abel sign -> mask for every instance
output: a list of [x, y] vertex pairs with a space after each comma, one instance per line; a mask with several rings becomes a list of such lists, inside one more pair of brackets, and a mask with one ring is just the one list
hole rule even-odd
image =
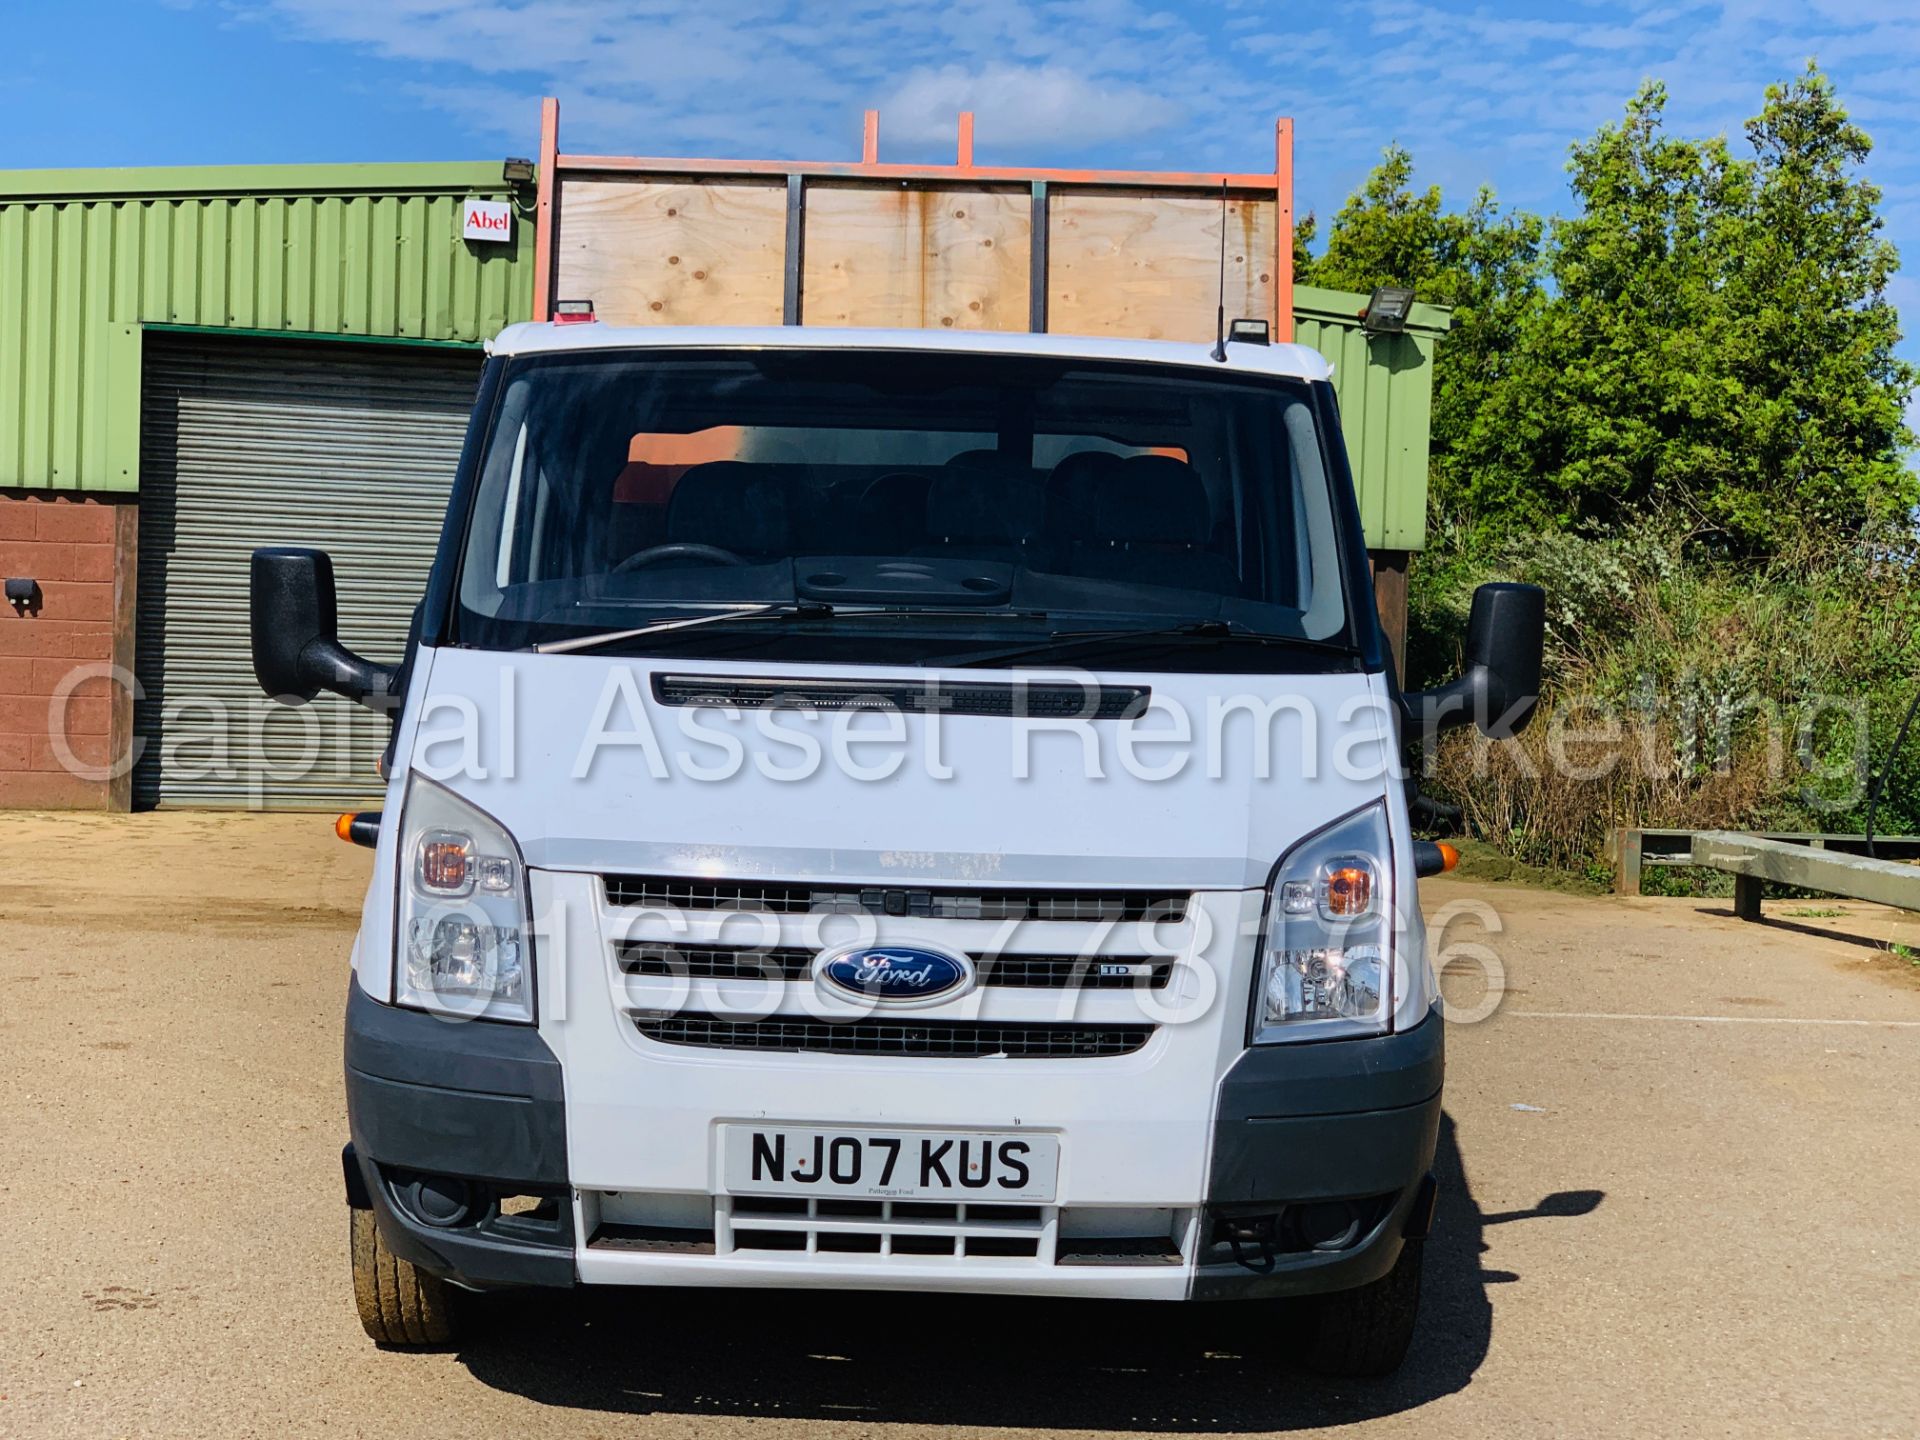
[[463, 235], [466, 239], [502, 243], [512, 239], [512, 211], [510, 202], [469, 199], [463, 206]]

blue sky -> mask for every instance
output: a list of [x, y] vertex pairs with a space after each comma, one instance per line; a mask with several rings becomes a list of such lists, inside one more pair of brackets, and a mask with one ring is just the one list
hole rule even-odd
[[1507, 202], [1549, 212], [1565, 207], [1566, 146], [1614, 115], [1644, 76], [1668, 81], [1676, 129], [1733, 134], [1759, 106], [1763, 87], [1817, 55], [1878, 145], [1868, 172], [1885, 189], [1889, 233], [1915, 268], [1895, 285], [1904, 312], [1920, 312], [1920, 0], [1562, 0], [1550, 5], [1462, 0], [944, 0], [913, 6], [851, 0], [828, 4], [757, 0], [10, 0], [0, 71], [0, 167], [471, 158], [536, 151], [538, 96], [559, 93], [567, 149], [831, 159], [857, 156], [861, 109], [879, 107], [883, 158], [940, 160], [951, 154], [954, 112], [974, 108], [980, 161], [1256, 170], [1270, 166], [1272, 117], [1296, 117], [1299, 206], [1329, 214], [1392, 139], [1411, 147], [1421, 174], [1461, 202], [1484, 180]]

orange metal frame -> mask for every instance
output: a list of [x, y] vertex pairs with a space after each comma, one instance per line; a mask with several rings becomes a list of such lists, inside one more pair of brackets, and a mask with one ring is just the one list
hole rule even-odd
[[788, 180], [791, 191], [816, 178], [1023, 184], [1035, 187], [1036, 202], [1043, 204], [1049, 186], [1081, 186], [1218, 192], [1223, 185], [1230, 194], [1276, 198], [1276, 246], [1271, 324], [1275, 341], [1292, 339], [1293, 128], [1291, 118], [1278, 119], [1275, 130], [1275, 166], [1272, 173], [1171, 172], [985, 166], [975, 165], [973, 112], [960, 114], [956, 163], [950, 166], [881, 163], [878, 158], [879, 112], [864, 112], [862, 158], [857, 162], [807, 162], [674, 157], [630, 157], [565, 153], [559, 151], [559, 101], [550, 97], [542, 101], [535, 252], [534, 316], [550, 320], [553, 301], [560, 178], [570, 174], [649, 174], [678, 177], [746, 176]]

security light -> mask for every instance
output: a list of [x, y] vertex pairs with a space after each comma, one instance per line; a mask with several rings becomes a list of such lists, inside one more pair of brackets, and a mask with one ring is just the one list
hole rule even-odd
[[1373, 291], [1361, 317], [1363, 329], [1370, 335], [1399, 333], [1404, 331], [1415, 298], [1413, 288], [1397, 286], [1378, 286]]
[[1264, 346], [1270, 344], [1270, 331], [1269, 322], [1263, 319], [1237, 318], [1231, 322], [1227, 338], [1230, 342], [1260, 345]]
[[508, 157], [503, 162], [502, 178], [506, 183], [517, 184], [531, 182], [535, 176], [535, 166], [532, 160], [520, 157]]

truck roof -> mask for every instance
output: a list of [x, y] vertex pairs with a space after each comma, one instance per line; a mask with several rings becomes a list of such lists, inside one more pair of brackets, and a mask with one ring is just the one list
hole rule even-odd
[[1211, 358], [1212, 344], [1124, 338], [1005, 332], [793, 326], [739, 327], [618, 326], [597, 323], [520, 323], [508, 327], [488, 345], [489, 354], [506, 355], [601, 349], [805, 348], [815, 349], [884, 350], [1039, 356], [1182, 366], [1320, 380], [1330, 379], [1333, 368], [1319, 352], [1297, 344], [1229, 343], [1224, 367]]

